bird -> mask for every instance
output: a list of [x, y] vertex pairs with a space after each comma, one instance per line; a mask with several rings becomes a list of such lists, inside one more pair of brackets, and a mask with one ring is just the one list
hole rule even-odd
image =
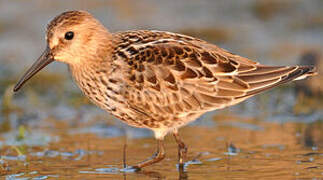
[[157, 141], [157, 151], [153, 156], [133, 166], [128, 167], [138, 170], [161, 161], [165, 158], [164, 138], [168, 133], [172, 133], [178, 145], [178, 165], [184, 166], [187, 152], [187, 147], [178, 133], [178, 129], [200, 117], [204, 113], [220, 109], [237, 104], [259, 93], [290, 81], [302, 79], [316, 74], [315, 66], [272, 66], [264, 65], [232, 53], [206, 41], [186, 35], [170, 32], [154, 30], [131, 30], [112, 33], [106, 28], [89, 12], [80, 10], [65, 11], [54, 18], [47, 26], [46, 37], [47, 45], [43, 53], [25, 73], [12, 90], [16, 93], [29, 79], [46, 66], [54, 61], [62, 62], [67, 64], [74, 80], [84, 94], [96, 105], [130, 126], [152, 130]]

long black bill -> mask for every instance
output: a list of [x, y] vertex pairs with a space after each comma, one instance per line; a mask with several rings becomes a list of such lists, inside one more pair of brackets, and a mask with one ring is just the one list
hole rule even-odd
[[15, 86], [13, 90], [15, 92], [17, 92], [25, 83], [27, 81], [31, 78], [38, 72], [42, 69], [47, 65], [54, 61], [54, 59], [50, 51], [50, 49], [47, 45], [47, 47], [43, 53], [37, 60], [27, 71], [23, 76], [18, 82]]

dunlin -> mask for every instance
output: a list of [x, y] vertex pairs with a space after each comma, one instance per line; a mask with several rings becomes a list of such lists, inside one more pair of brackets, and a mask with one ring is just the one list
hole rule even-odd
[[192, 37], [176, 33], [148, 30], [139, 30], [111, 33], [97, 20], [90, 13], [83, 11], [69, 11], [61, 14], [53, 19], [47, 27], [47, 47], [40, 57], [24, 75], [13, 90], [18, 91], [24, 83], [49, 63], [56, 61], [64, 62], [68, 65], [75, 81], [86, 96], [95, 104], [131, 126], [149, 129], [153, 131], [158, 143], [156, 154], [149, 159], [140, 163], [133, 167], [137, 169], [153, 164], [162, 160], [165, 156], [163, 141], [165, 135], [170, 132], [174, 135], [175, 139], [178, 144], [179, 164], [183, 165], [187, 149], [185, 145], [178, 135], [178, 129], [188, 123], [193, 121], [206, 112], [224, 108], [238, 103], [263, 91], [293, 80], [302, 79], [316, 73], [313, 66], [266, 66], [231, 53], [205, 41]]

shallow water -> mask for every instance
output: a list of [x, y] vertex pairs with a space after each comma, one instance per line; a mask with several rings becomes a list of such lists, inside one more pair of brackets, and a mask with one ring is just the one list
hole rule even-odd
[[[150, 156], [155, 151], [155, 140], [149, 137], [145, 138], [127, 139], [123, 136], [113, 137], [99, 137], [92, 133], [69, 133], [70, 129], [65, 127], [65, 124], [56, 124], [55, 128], [43, 127], [37, 130], [53, 137], [58, 135], [60, 140], [50, 143], [46, 146], [24, 146], [25, 156], [17, 157], [17, 153], [11, 146], [2, 147], [2, 167], [1, 174], [8, 179], [12, 177], [19, 178], [71, 178], [76, 179], [80, 178], [89, 179], [101, 178], [124, 179], [148, 179], [152, 178], [159, 179], [177, 179], [250, 178], [278, 178], [285, 179], [295, 178], [299, 179], [308, 178], [323, 178], [323, 135], [321, 130], [323, 126], [322, 122], [306, 124], [300, 123], [287, 123], [281, 124], [265, 122], [253, 119], [242, 119], [235, 116], [221, 115], [215, 115], [215, 125], [211, 127], [201, 126], [191, 126], [183, 128], [180, 132], [189, 149], [187, 164], [184, 171], [180, 171], [176, 168], [177, 158], [177, 147], [171, 135], [166, 137], [166, 159], [155, 165], [145, 168], [140, 172], [122, 172], [123, 164], [123, 152], [124, 144], [127, 143], [126, 154], [126, 165], [132, 165]], [[234, 125], [236, 123], [247, 125], [253, 125], [259, 127], [255, 129]]]

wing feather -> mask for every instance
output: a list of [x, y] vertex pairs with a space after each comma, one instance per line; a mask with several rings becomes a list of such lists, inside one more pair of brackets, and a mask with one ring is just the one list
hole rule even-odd
[[[133, 33], [139, 38], [132, 38], [137, 40], [132, 42], [128, 37], [119, 38], [126, 42], [120, 42], [120, 44], [127, 44], [122, 48], [116, 47], [116, 54], [122, 54], [116, 60], [122, 69], [126, 85], [124, 90], [127, 95], [130, 106], [140, 113], [157, 120], [165, 119], [171, 116], [176, 117], [182, 117], [187, 114], [194, 112], [204, 112], [228, 106], [240, 102], [249, 97], [268, 89], [314, 72], [313, 67], [306, 66], [294, 66], [290, 67], [286, 66], [266, 66], [250, 60], [230, 53], [214, 45], [211, 45], [204, 41], [187, 36], [171, 33], [148, 31], [134, 31]], [[128, 36], [129, 32], [122, 34], [116, 36]]]

